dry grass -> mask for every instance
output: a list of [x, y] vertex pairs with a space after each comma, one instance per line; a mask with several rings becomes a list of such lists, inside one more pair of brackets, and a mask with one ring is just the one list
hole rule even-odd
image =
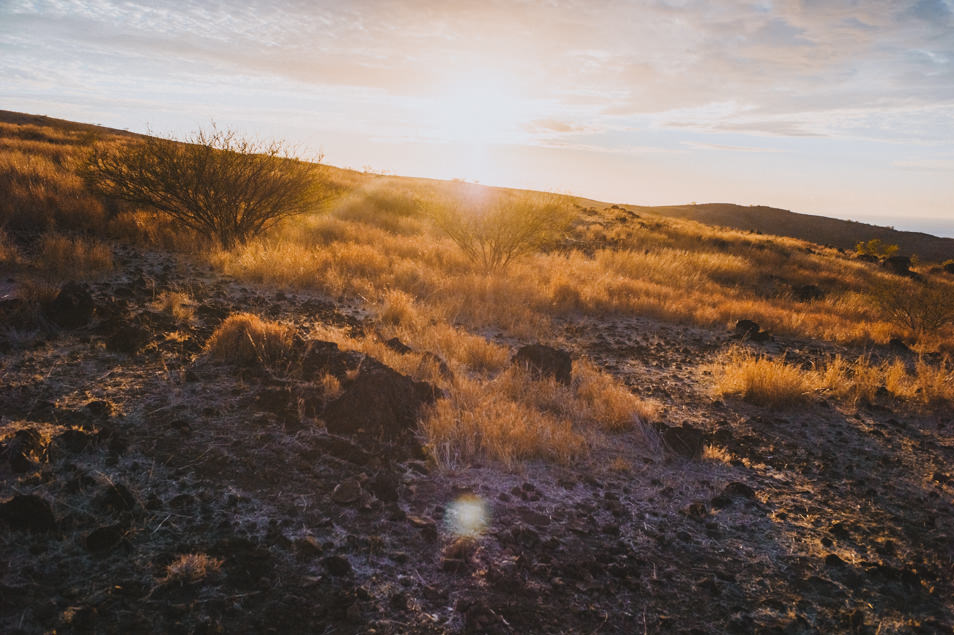
[[192, 297], [188, 293], [176, 291], [164, 291], [150, 304], [153, 310], [165, 313], [171, 316], [179, 323], [188, 323], [194, 320], [196, 304]]
[[19, 250], [6, 233], [0, 228], [0, 265], [7, 266], [11, 266], [19, 264], [22, 258]]
[[285, 361], [294, 343], [295, 335], [294, 329], [280, 323], [264, 320], [252, 313], [238, 313], [230, 316], [220, 325], [210, 337], [206, 345], [206, 351], [213, 360], [240, 365], [259, 365], [267, 367], [274, 367]]
[[55, 233], [48, 233], [41, 238], [36, 264], [39, 269], [52, 280], [79, 280], [93, 278], [108, 272], [114, 268], [112, 250], [104, 242], [82, 237], [72, 237]]
[[830, 397], [849, 405], [875, 401], [880, 396], [885, 396], [914, 405], [932, 407], [954, 403], [954, 365], [947, 357], [934, 365], [920, 358], [911, 369], [898, 359], [875, 364], [865, 355], [852, 362], [836, 356], [815, 367], [805, 368], [788, 363], [784, 358], [774, 360], [740, 349], [731, 349], [711, 368], [715, 381], [713, 391], [716, 396], [738, 396], [753, 403], [774, 408], [786, 407], [817, 398]]
[[214, 558], [202, 553], [192, 553], [181, 555], [166, 567], [164, 577], [159, 581], [164, 584], [190, 584], [198, 582], [219, 571], [224, 561], [220, 559]]

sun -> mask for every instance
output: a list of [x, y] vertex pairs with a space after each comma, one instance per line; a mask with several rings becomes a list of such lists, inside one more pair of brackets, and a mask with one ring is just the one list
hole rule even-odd
[[524, 134], [524, 125], [529, 121], [530, 105], [528, 101], [517, 96], [512, 83], [503, 76], [485, 72], [470, 72], [456, 77], [444, 85], [429, 105], [427, 115], [437, 137], [444, 141], [470, 144], [478, 146], [519, 142]]

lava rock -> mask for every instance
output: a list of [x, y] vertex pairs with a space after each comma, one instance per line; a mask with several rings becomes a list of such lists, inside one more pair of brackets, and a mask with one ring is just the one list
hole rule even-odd
[[701, 457], [703, 451], [704, 441], [704, 436], [701, 431], [688, 425], [684, 424], [677, 427], [665, 427], [662, 433], [663, 443], [674, 453], [685, 458], [696, 459]]
[[0, 518], [8, 523], [12, 529], [17, 530], [35, 532], [49, 532], [57, 530], [57, 523], [49, 503], [41, 497], [32, 495], [16, 495], [0, 505]]
[[795, 299], [799, 301], [806, 302], [822, 299], [825, 295], [818, 286], [813, 284], [807, 284], [803, 285], [794, 286], [791, 293]]
[[906, 256], [895, 255], [885, 258], [882, 264], [884, 268], [897, 275], [910, 276], [914, 273], [909, 269], [912, 263], [911, 258]]
[[722, 490], [722, 495], [731, 498], [743, 498], [751, 500], [755, 500], [756, 498], [755, 491], [749, 486], [740, 482], [731, 482]]
[[151, 338], [151, 333], [146, 329], [140, 326], [133, 324], [122, 324], [106, 338], [106, 347], [108, 351], [116, 353], [129, 354], [133, 354], [137, 352], [148, 344]]
[[103, 552], [117, 545], [121, 540], [124, 534], [122, 526], [118, 524], [114, 525], [97, 528], [87, 535], [85, 543], [87, 549], [92, 552]]
[[323, 416], [327, 430], [333, 434], [354, 435], [363, 432], [391, 440], [410, 433], [415, 427], [420, 410], [425, 404], [433, 402], [437, 395], [436, 391], [430, 384], [415, 381], [387, 367], [374, 365], [362, 369], [359, 375], [340, 397], [326, 406]]
[[338, 504], [345, 505], [352, 504], [360, 499], [362, 493], [361, 484], [356, 480], [352, 479], [348, 479], [338, 484], [334, 489], [331, 497], [334, 502]]
[[532, 376], [539, 378], [555, 378], [558, 382], [568, 385], [571, 379], [572, 367], [572, 360], [568, 352], [540, 344], [533, 344], [519, 348], [510, 363], [527, 369]]
[[342, 577], [352, 573], [352, 567], [350, 563], [346, 558], [336, 555], [326, 557], [322, 560], [322, 564], [327, 571], [332, 575], [338, 577]]
[[397, 337], [393, 337], [388, 340], [384, 342], [385, 346], [390, 349], [400, 354], [405, 354], [413, 352], [413, 349], [405, 344]]
[[748, 319], [742, 319], [737, 321], [734, 330], [734, 336], [739, 339], [745, 339], [756, 342], [762, 342], [769, 340], [769, 335], [764, 331], [762, 331], [758, 323]]
[[379, 473], [368, 483], [368, 488], [375, 497], [384, 502], [396, 502], [399, 498], [399, 494], [398, 489], [400, 481], [394, 473], [384, 471]]
[[45, 316], [53, 323], [63, 328], [77, 328], [88, 324], [92, 317], [94, 310], [94, 302], [89, 290], [85, 285], [72, 281], [63, 286], [54, 300], [47, 304], [44, 309]]

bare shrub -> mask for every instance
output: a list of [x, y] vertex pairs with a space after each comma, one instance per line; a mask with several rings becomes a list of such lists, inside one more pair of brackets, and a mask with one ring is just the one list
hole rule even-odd
[[238, 313], [230, 316], [216, 329], [207, 342], [206, 349], [213, 360], [240, 365], [260, 365], [268, 367], [277, 365], [283, 361], [293, 346], [295, 333], [292, 328], [278, 323], [265, 320], [251, 313]]
[[918, 337], [935, 333], [944, 326], [954, 323], [954, 286], [935, 280], [905, 280], [883, 279], [872, 290], [873, 301], [880, 308], [887, 320], [899, 327], [909, 329]]
[[515, 259], [539, 249], [562, 235], [576, 214], [565, 200], [553, 195], [529, 192], [496, 191], [483, 188], [464, 188], [456, 196], [428, 205], [426, 211], [438, 227], [454, 241], [470, 261], [486, 272], [493, 272], [504, 268]]
[[96, 191], [107, 196], [156, 209], [183, 225], [219, 242], [226, 249], [263, 232], [280, 220], [310, 210], [321, 200], [322, 190], [318, 177], [318, 165], [296, 160], [282, 142], [259, 143], [242, 138], [233, 131], [213, 128], [209, 131], [199, 131], [183, 141], [150, 136], [124, 146], [101, 146], [92, 153], [82, 173], [88, 184]]

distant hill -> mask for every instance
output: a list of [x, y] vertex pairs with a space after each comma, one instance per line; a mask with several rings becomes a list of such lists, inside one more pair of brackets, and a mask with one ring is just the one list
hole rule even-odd
[[[903, 255], [914, 255], [928, 261], [942, 261], [954, 258], [954, 239], [938, 237], [919, 232], [901, 231], [886, 227], [857, 222], [799, 213], [766, 206], [745, 206], [721, 203], [661, 206], [617, 205], [635, 212], [692, 220], [707, 224], [760, 233], [791, 237], [849, 250], [859, 242], [877, 238], [888, 244], [898, 245]], [[0, 110], [0, 122], [51, 127], [59, 129], [127, 136], [141, 136], [131, 132], [92, 124], [86, 124], [37, 115]], [[361, 179], [371, 176], [343, 168], [335, 168], [337, 172]], [[576, 199], [598, 206], [609, 207], [611, 203]], [[389, 177], [419, 181], [432, 181], [413, 177]]]
[[797, 238], [821, 244], [850, 250], [859, 242], [877, 238], [888, 244], [899, 245], [901, 254], [910, 255], [915, 254], [923, 260], [938, 261], [954, 258], [954, 239], [938, 237], [919, 232], [902, 231], [891, 228], [864, 223], [799, 213], [766, 206], [744, 206], [733, 204], [714, 203], [710, 204], [666, 206], [647, 206], [629, 205], [621, 206], [636, 212], [655, 214], [667, 217], [693, 220], [703, 223], [736, 229]]

